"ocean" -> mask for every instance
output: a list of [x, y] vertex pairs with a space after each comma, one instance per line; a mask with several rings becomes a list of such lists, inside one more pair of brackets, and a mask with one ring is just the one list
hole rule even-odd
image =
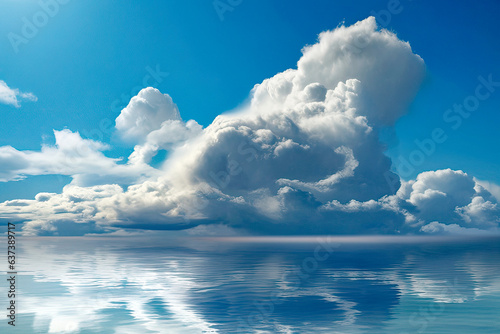
[[[475, 333], [500, 333], [500, 238], [390, 237], [253, 237], [244, 238], [92, 237], [20, 237], [17, 241], [16, 310], [15, 327], [8, 325], [9, 319], [4, 316], [0, 326], [0, 333], [361, 333]], [[8, 300], [2, 307], [7, 315]]]

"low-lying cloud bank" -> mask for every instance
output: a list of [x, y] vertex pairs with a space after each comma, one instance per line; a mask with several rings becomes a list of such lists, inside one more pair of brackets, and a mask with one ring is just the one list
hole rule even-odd
[[[82, 139], [79, 134], [66, 130], [56, 133], [56, 139], [64, 136], [70, 140], [56, 140], [56, 147], [44, 147], [41, 152], [22, 152], [9, 147], [0, 147], [1, 177], [4, 181], [31, 175], [58, 173], [73, 176], [73, 182], [65, 187], [61, 194], [39, 193], [34, 200], [13, 200], [0, 204], [0, 216], [10, 220], [24, 221], [24, 232], [31, 234], [80, 234], [125, 228], [154, 229], [201, 229], [209, 233], [211, 225], [218, 231], [223, 227], [252, 233], [281, 234], [454, 233], [481, 233], [498, 230], [500, 219], [498, 200], [485, 188], [486, 182], [479, 182], [462, 171], [442, 170], [422, 173], [414, 181], [401, 181], [391, 170], [391, 163], [378, 136], [379, 129], [393, 125], [405, 111], [417, 92], [425, 73], [424, 61], [410, 49], [410, 45], [387, 30], [378, 30], [374, 17], [349, 26], [321, 33], [316, 44], [305, 47], [296, 69], [289, 69], [254, 86], [249, 103], [236, 112], [220, 115], [205, 130], [194, 120], [184, 122], [172, 98], [153, 88], [146, 88], [133, 98], [116, 120], [116, 129], [124, 140], [135, 145], [134, 151], [125, 163], [107, 158], [102, 152], [107, 146], [101, 143]], [[149, 165], [160, 150], [169, 150], [169, 157], [158, 170]], [[65, 164], [54, 157], [75, 163]], [[75, 151], [70, 147], [85, 147]]]

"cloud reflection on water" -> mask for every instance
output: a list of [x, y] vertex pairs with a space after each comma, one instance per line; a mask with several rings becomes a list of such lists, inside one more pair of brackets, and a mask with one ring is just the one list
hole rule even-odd
[[497, 304], [500, 299], [499, 257], [500, 251], [498, 240], [466, 243], [370, 243], [342, 242], [327, 259], [318, 262], [316, 268], [306, 273], [297, 271], [303, 261], [313, 253], [317, 243], [309, 242], [272, 243], [232, 242], [196, 239], [179, 240], [167, 239], [144, 240], [129, 238], [27, 238], [22, 241], [23, 250], [19, 258], [22, 279], [19, 289], [19, 323], [37, 333], [234, 333], [238, 332], [285, 333], [346, 333], [383, 332], [388, 323], [398, 317], [408, 333], [418, 333], [418, 308], [403, 316], [399, 310], [402, 298], [413, 298], [433, 304], [440, 315], [448, 304], [466, 304], [496, 295]]

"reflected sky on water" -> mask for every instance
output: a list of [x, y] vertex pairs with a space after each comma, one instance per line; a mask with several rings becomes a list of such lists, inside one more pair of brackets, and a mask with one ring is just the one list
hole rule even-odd
[[18, 241], [17, 317], [15, 330], [4, 320], [0, 325], [1, 333], [496, 333], [500, 332], [500, 238], [465, 239], [411, 238], [340, 238], [316, 237], [283, 239], [277, 238], [134, 238], [90, 238], [23, 238]]

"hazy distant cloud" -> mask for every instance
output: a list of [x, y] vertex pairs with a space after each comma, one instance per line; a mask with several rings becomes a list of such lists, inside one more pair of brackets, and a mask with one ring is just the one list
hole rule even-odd
[[11, 105], [17, 108], [21, 107], [20, 106], [20, 101], [24, 100], [31, 101], [37, 101], [37, 97], [33, 94], [28, 92], [22, 92], [17, 89], [10, 88], [4, 80], [0, 80], [0, 103]]
[[[379, 129], [392, 125], [403, 114], [417, 91], [425, 73], [424, 61], [390, 31], [377, 29], [374, 17], [349, 26], [320, 34], [318, 43], [304, 48], [296, 69], [289, 69], [253, 87], [249, 103], [233, 113], [220, 115], [205, 130], [193, 120], [184, 123], [171, 97], [153, 88], [143, 89], [118, 116], [115, 126], [122, 137], [135, 144], [134, 150], [124, 165], [104, 156], [102, 143], [84, 140], [67, 130], [63, 133], [73, 145], [89, 148], [78, 163], [66, 172], [74, 178], [71, 187], [65, 188], [62, 194], [42, 194], [34, 200], [0, 203], [0, 212], [5, 218], [26, 220], [25, 231], [33, 234], [102, 231], [126, 227], [144, 229], [184, 229], [210, 224], [260, 233], [332, 234], [401, 233], [439, 233], [472, 229], [493, 230], [497, 228], [500, 215], [496, 198], [470, 176], [461, 171], [444, 170], [422, 173], [414, 180], [398, 182], [399, 177], [391, 172], [391, 163], [378, 136]], [[70, 155], [73, 149], [64, 150], [60, 140], [52, 152], [21, 152], [9, 147], [1, 148], [6, 166], [4, 178], [19, 176], [31, 168], [54, 170], [59, 163], [59, 157]], [[160, 149], [169, 149], [169, 156], [159, 170], [148, 165]], [[130, 185], [125, 189], [110, 183], [119, 183], [116, 176], [127, 177]], [[100, 171], [102, 177], [94, 181], [93, 171]]]
[[[463, 227], [457, 224], [445, 224], [435, 221], [421, 227], [420, 231], [429, 234], [433, 234], [466, 235], [484, 235], [490, 233], [491, 231], [484, 230], [476, 228], [471, 228]], [[498, 229], [494, 232], [499, 233]]]

